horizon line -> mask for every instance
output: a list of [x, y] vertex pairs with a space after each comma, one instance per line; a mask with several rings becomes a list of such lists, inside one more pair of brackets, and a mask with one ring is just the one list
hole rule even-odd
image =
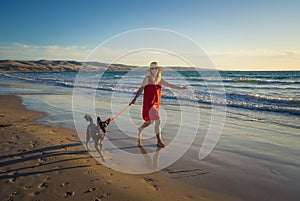
[[[66, 59], [34, 59], [36, 60], [30, 59], [0, 59], [0, 61], [33, 61], [31, 62], [40, 61], [71, 61], [83, 63], [86, 62], [92, 62], [106, 64], [110, 65], [114, 64], [127, 66], [130, 67], [146, 67], [149, 65], [138, 65], [119, 63], [109, 63], [97, 61], [83, 61], [71, 59], [70, 60]], [[247, 71], [251, 72], [258, 71], [296, 71], [300, 71], [300, 69], [261, 69], [262, 70], [256, 69], [251, 70], [249, 69], [245, 70], [229, 69], [216, 68], [214, 69], [207, 69], [203, 68], [206, 70], [210, 70], [227, 71]], [[168, 67], [173, 68], [171, 67], [189, 68], [199, 68], [201, 67], [189, 66], [171, 65], [165, 65], [162, 67]]]

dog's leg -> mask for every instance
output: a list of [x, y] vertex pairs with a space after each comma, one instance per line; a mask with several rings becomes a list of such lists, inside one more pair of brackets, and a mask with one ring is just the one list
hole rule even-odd
[[102, 145], [103, 145], [106, 134], [102, 134], [100, 137], [99, 142], [100, 140], [100, 149], [102, 152], [103, 148], [102, 150]]
[[99, 145], [101, 152], [103, 150], [102, 146], [103, 144], [103, 140], [101, 140]]
[[97, 152], [100, 153], [99, 146], [99, 139], [95, 139], [94, 142], [95, 142], [94, 146]]
[[104, 162], [105, 160], [105, 159], [102, 149], [103, 141], [101, 137], [100, 138], [97, 142], [96, 144], [95, 142], [95, 148], [100, 155], [101, 158]]
[[88, 151], [90, 151], [88, 143], [89, 143], [91, 137], [89, 133], [87, 131], [86, 136], [86, 147]]

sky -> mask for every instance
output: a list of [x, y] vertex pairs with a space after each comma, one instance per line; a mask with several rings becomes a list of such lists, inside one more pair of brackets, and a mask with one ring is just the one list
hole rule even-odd
[[[84, 1], [72, 0], [53, 0], [49, 1], [43, 0], [1, 0], [0, 5], [0, 59], [33, 60], [47, 59], [56, 60], [72, 60], [83, 61], [87, 59], [91, 52], [107, 41], [125, 32], [144, 29], [154, 28], [166, 30], [179, 34], [196, 43], [208, 56], [217, 68], [223, 70], [300, 70], [300, 0], [213, 0], [208, 1], [200, 0], [172, 0], [168, 1], [128, 0], [88, 0]], [[164, 65], [183, 65], [178, 59], [166, 59], [167, 54], [151, 54], [147, 57], [148, 51], [133, 55], [123, 56], [122, 62], [131, 65], [147, 65], [151, 59], [159, 60]], [[197, 51], [189, 53], [197, 58]], [[138, 40], [148, 40], [141, 35]], [[108, 50], [118, 52], [118, 47]], [[128, 49], [132, 49], [128, 40]]]

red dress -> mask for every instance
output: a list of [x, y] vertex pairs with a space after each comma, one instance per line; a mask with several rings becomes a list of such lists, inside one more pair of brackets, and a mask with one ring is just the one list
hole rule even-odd
[[143, 118], [145, 121], [154, 120], [159, 120], [160, 118], [159, 111], [160, 103], [162, 92], [162, 86], [158, 84], [154, 84], [149, 77], [149, 84], [145, 86], [144, 90], [143, 109], [142, 114]]

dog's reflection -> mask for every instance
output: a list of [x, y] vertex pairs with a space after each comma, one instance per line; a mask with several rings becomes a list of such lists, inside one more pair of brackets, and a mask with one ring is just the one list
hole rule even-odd
[[151, 169], [158, 170], [159, 166], [159, 155], [162, 148], [161, 147], [157, 147], [155, 152], [153, 156], [153, 158], [151, 158], [145, 148], [141, 146], [139, 146], [141, 152], [146, 161], [146, 163], [147, 167]]

